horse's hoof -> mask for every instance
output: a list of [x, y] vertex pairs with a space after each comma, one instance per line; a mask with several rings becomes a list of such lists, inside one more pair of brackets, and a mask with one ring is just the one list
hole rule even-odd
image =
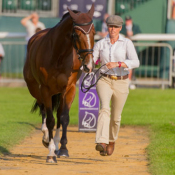
[[43, 144], [47, 149], [49, 145], [49, 143], [48, 143], [43, 140], [42, 141]]
[[56, 156], [47, 156], [46, 162], [49, 163], [57, 163]]
[[55, 150], [55, 154], [57, 155], [57, 158], [60, 158], [59, 154], [59, 150]]
[[69, 157], [68, 150], [66, 149], [60, 149], [59, 151], [58, 149], [57, 156], [62, 157]]

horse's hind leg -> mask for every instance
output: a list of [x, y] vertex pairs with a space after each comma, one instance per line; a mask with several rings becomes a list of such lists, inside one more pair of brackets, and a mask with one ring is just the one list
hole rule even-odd
[[60, 114], [59, 116], [59, 111], [62, 111], [60, 109], [62, 106], [62, 97], [60, 100], [60, 104], [58, 109], [57, 112], [57, 126], [54, 138], [55, 148], [56, 146], [55, 153], [57, 156], [58, 158], [59, 156], [59, 149], [60, 135], [60, 116], [59, 118]]
[[45, 109], [43, 104], [41, 105], [40, 106], [40, 110], [42, 117], [42, 125], [41, 130], [43, 133], [43, 135], [42, 142], [45, 147], [48, 148], [49, 144], [49, 140], [48, 129], [46, 125], [46, 114]]
[[63, 109], [63, 98], [61, 95], [60, 100], [59, 108], [57, 110], [57, 125], [56, 132], [54, 137], [54, 141], [56, 148], [55, 152], [57, 155], [57, 157], [61, 157], [59, 156], [60, 152], [59, 148], [60, 136], [60, 125], [61, 125], [60, 121], [60, 117], [62, 113]]
[[[42, 142], [45, 147], [48, 148], [49, 142], [48, 130], [46, 124], [46, 112], [44, 106], [45, 105], [41, 103], [41, 98], [40, 87], [36, 80], [34, 78], [32, 74], [30, 73], [25, 72], [25, 80], [27, 84], [30, 94], [31, 94], [37, 101], [35, 105], [37, 109], [38, 105], [40, 108], [40, 112], [42, 116], [42, 125], [41, 129], [44, 135], [43, 136]], [[34, 108], [33, 106], [34, 110], [32, 108], [32, 111], [35, 111], [35, 106]]]
[[46, 87], [42, 87], [41, 89], [41, 93], [45, 109], [46, 109], [47, 118], [46, 119], [46, 125], [48, 129], [49, 133], [49, 143], [48, 150], [49, 148], [49, 153], [47, 157], [47, 160], [46, 161], [50, 163], [54, 163], [58, 162], [56, 160], [55, 150], [55, 146], [53, 138], [53, 129], [55, 124], [55, 120], [53, 116], [52, 109], [52, 97], [49, 93], [49, 91]]

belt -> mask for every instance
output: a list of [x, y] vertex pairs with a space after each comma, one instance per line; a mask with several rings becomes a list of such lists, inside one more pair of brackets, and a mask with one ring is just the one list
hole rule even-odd
[[123, 76], [118, 76], [106, 74], [101, 73], [101, 75], [109, 78], [113, 80], [123, 80], [128, 78], [128, 74]]

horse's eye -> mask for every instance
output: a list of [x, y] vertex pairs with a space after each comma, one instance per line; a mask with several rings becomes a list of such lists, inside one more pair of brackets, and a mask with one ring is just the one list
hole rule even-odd
[[75, 34], [75, 37], [78, 38], [79, 38], [78, 34]]
[[78, 35], [75, 33], [74, 34], [73, 32], [72, 37], [76, 39], [78, 38]]

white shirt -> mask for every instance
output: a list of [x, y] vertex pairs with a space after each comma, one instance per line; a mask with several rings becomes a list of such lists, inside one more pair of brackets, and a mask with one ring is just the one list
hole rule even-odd
[[29, 20], [28, 20], [25, 27], [26, 27], [27, 33], [26, 39], [27, 41], [36, 33], [36, 29], [39, 28], [41, 28], [41, 30], [45, 29], [45, 25], [41, 22], [39, 20], [36, 26]]
[[104, 72], [108, 71], [107, 74], [119, 76], [123, 76], [129, 74], [129, 69], [131, 69], [139, 67], [140, 62], [139, 61], [135, 48], [131, 40], [127, 38], [125, 38], [121, 35], [119, 33], [119, 39], [113, 44], [110, 43], [110, 40], [109, 35], [99, 41], [95, 44], [93, 54], [93, 59], [95, 63], [99, 58], [101, 62], [101, 65], [105, 64], [109, 62], [119, 62], [117, 61], [124, 62], [127, 66], [128, 68], [121, 67], [117, 67], [109, 70], [106, 66], [104, 66], [100, 69], [101, 73], [106, 73]]

